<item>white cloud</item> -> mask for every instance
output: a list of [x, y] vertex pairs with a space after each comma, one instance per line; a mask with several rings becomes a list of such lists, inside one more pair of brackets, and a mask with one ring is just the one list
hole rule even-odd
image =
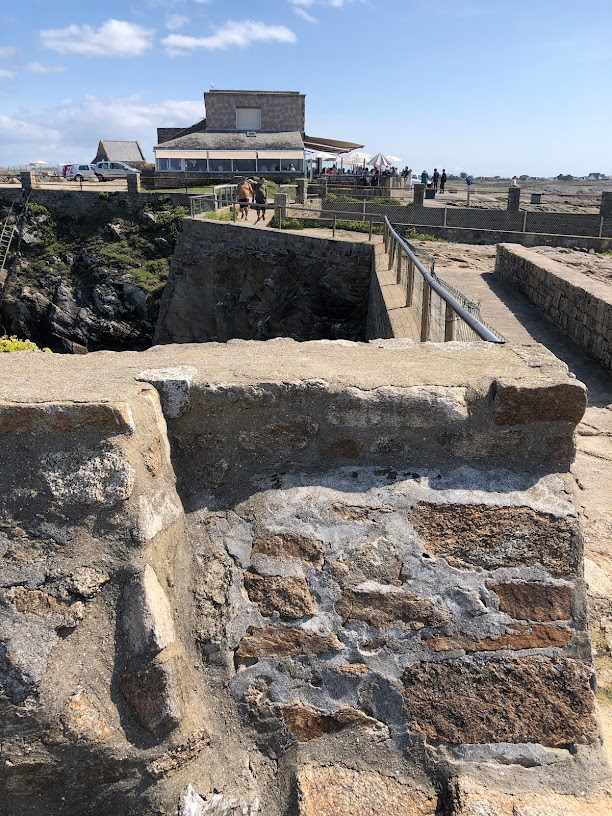
[[0, 59], [9, 59], [17, 54], [17, 49], [12, 46], [0, 46]]
[[185, 15], [179, 14], [171, 14], [166, 17], [165, 24], [167, 29], [172, 30], [177, 30], [184, 27], [189, 21], [189, 17]]
[[25, 64], [26, 70], [33, 73], [44, 74], [58, 73], [66, 71], [66, 68], [63, 66], [49, 65], [44, 65], [38, 62], [29, 62]]
[[106, 99], [93, 96], [78, 99], [67, 99], [52, 107], [35, 113], [0, 116], [0, 143], [2, 147], [2, 163], [11, 166], [21, 164], [41, 156], [53, 162], [90, 161], [95, 154], [99, 139], [138, 139], [149, 159], [153, 158], [152, 145], [156, 143], [156, 127], [161, 126], [187, 126], [203, 117], [203, 101], [179, 100], [166, 100], [150, 103], [138, 96]]
[[254, 43], [276, 42], [293, 44], [298, 40], [292, 30], [282, 25], [268, 25], [262, 22], [246, 20], [244, 21], [228, 21], [223, 26], [216, 28], [213, 34], [207, 37], [197, 37], [181, 35], [169, 35], [161, 41], [170, 55], [184, 55], [201, 48], [209, 50], [223, 50], [233, 47], [245, 48]]
[[93, 56], [127, 57], [138, 56], [151, 48], [153, 32], [139, 25], [124, 21], [109, 19], [97, 30], [88, 25], [78, 25], [74, 24], [62, 29], [51, 29], [40, 31], [43, 46], [62, 54], [71, 53]]
[[16, 75], [12, 71], [4, 69], [0, 69], [0, 79], [9, 79], [14, 77]]
[[300, 7], [294, 8], [294, 13], [298, 16], [310, 23], [315, 23], [318, 21], [317, 18], [310, 14], [304, 9]]

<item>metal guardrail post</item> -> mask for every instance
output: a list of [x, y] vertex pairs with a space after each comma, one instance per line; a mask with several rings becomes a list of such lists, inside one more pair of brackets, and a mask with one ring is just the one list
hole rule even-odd
[[603, 232], [604, 218], [602, 217], [601, 216], [600, 221], [598, 237], [600, 238], [603, 236]]
[[366, 219], [366, 203], [365, 198], [362, 204], [362, 220], [365, 221]]
[[[368, 241], [370, 242], [372, 241], [373, 227], [373, 218], [374, 217], [370, 216], [369, 221], [369, 234]], [[603, 218], [602, 220], [602, 229], [603, 227]]]
[[402, 257], [402, 252], [400, 247], [398, 247], [397, 251], [396, 274], [396, 283], [399, 284], [401, 283]]
[[454, 313], [450, 305], [447, 303], [445, 307], [445, 334], [444, 338], [445, 342], [449, 342], [454, 340], [455, 334], [455, 318]]
[[427, 342], [429, 338], [430, 324], [431, 287], [429, 283], [426, 279], [423, 279], [422, 303], [421, 324], [421, 331], [420, 336], [421, 342]]
[[406, 306], [408, 307], [412, 306], [414, 285], [414, 272], [415, 268], [414, 263], [410, 257], [408, 257], [407, 281], [406, 284]]
[[527, 211], [524, 212], [523, 225], [522, 232], [525, 233], [526, 233], [527, 218]]
[[337, 217], [334, 213], [332, 225], [332, 236], [335, 237], [336, 231], [336, 225]]
[[447, 225], [447, 210], [448, 208], [446, 204], [444, 207], [444, 216], [443, 225], [446, 229]]

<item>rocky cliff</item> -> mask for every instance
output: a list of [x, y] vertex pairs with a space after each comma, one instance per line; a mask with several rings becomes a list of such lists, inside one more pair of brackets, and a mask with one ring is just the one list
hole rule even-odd
[[585, 409], [585, 389], [542, 347], [435, 346], [388, 340], [372, 343], [270, 341], [159, 347], [140, 354], [4, 355], [0, 380], [1, 492], [0, 694], [0, 814], [157, 815], [378, 816], [381, 812], [417, 816], [603, 816], [611, 811], [610, 780], [601, 755], [585, 609], [581, 532], [567, 471], [574, 452], [573, 432]]
[[34, 200], [29, 207], [28, 217], [21, 243], [21, 257], [9, 273], [2, 288], [0, 319], [4, 332], [28, 338], [55, 351], [82, 352], [103, 349], [121, 350], [146, 348], [151, 344], [161, 293], [168, 274], [169, 264], [185, 209], [181, 206], [173, 206], [162, 196], [143, 197], [138, 207], [123, 206], [121, 197], [99, 195], [80, 211], [71, 211], [59, 195], [48, 198], [46, 206]]

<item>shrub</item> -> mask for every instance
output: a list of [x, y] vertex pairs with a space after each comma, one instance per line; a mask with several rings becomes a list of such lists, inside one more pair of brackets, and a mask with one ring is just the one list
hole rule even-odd
[[9, 336], [5, 335], [0, 337], [0, 353], [4, 353], [24, 351], [41, 351], [51, 353], [49, 348], [40, 349], [36, 344], [29, 340], [23, 340], [19, 339], [15, 336]]

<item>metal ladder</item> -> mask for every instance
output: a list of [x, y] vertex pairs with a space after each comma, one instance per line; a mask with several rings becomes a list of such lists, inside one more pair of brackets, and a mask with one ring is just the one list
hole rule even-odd
[[14, 203], [11, 203], [8, 214], [5, 220], [0, 233], [0, 273], [4, 271], [5, 266], [9, 253], [12, 240], [17, 230], [15, 226], [11, 221], [13, 215]]

